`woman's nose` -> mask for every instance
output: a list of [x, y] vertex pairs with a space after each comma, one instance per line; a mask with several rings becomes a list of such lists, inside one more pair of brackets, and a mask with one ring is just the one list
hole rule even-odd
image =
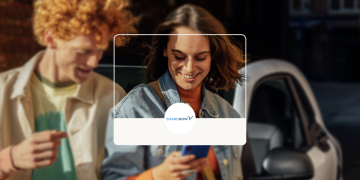
[[185, 68], [188, 72], [192, 72], [196, 70], [196, 61], [195, 63], [194, 58], [191, 57], [186, 61]]

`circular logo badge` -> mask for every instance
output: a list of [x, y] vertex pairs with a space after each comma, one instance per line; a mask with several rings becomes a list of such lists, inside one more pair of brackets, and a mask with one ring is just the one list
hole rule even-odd
[[175, 103], [169, 107], [165, 113], [165, 123], [168, 129], [173, 132], [177, 134], [182, 134], [186, 133], [192, 129], [195, 123], [196, 118], [193, 110], [188, 104], [182, 103]]

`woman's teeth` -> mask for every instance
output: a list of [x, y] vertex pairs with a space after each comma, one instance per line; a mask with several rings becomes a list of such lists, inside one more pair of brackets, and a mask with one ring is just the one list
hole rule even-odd
[[191, 76], [182, 74], [185, 78], [190, 79], [195, 77], [196, 75]]

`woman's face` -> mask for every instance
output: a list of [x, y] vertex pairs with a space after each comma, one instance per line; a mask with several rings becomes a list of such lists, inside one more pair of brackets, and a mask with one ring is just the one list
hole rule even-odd
[[168, 68], [173, 80], [182, 88], [186, 90], [191, 90], [198, 86], [208, 74], [210, 70], [211, 64], [210, 46], [207, 38], [199, 32], [186, 27], [181, 26], [177, 28], [169, 34], [200, 34], [198, 35], [170, 35], [166, 50], [164, 47], [164, 56], [168, 58]]

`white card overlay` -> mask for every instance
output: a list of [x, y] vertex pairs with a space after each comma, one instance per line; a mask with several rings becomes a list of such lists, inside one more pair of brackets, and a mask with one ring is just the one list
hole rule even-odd
[[244, 145], [246, 142], [246, 118], [197, 118], [195, 124], [191, 130], [182, 134], [177, 134], [169, 130], [164, 122], [164, 118], [114, 118], [114, 143], [117, 145]]

